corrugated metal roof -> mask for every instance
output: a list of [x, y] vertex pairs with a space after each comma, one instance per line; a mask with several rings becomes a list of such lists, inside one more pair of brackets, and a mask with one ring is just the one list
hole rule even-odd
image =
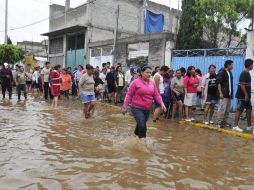
[[40, 35], [45, 36], [59, 36], [59, 35], [71, 33], [79, 31], [85, 31], [85, 30], [87, 27], [79, 25], [75, 25], [75, 26], [65, 28], [53, 31], [46, 33]]

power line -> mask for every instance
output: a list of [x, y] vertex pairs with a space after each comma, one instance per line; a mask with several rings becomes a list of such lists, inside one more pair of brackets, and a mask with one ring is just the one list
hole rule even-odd
[[[30, 26], [32, 26], [43, 22], [49, 20], [49, 17], [42, 19], [26, 25], [10, 29], [7, 31], [12, 31], [21, 29], [26, 28]], [[125, 14], [120, 12], [120, 14], [126, 16], [134, 18], [138, 18], [137, 17], [130, 14]], [[52, 20], [57, 19], [65, 15], [65, 13], [60, 15], [59, 15], [53, 18], [50, 19]], [[97, 0], [94, 0], [88, 3], [83, 4], [83, 5], [87, 5], [95, 2]], [[69, 13], [76, 11], [76, 9], [73, 9], [73, 10], [66, 12]], [[110, 9], [114, 7], [108, 8], [110, 7], [103, 7], [105, 8], [112, 11], [112, 9]], [[0, 31], [0, 33], [5, 32], [3, 31], [4, 30]], [[38, 2], [40, 1], [36, 0], [34, 0]]]
[[[10, 29], [7, 31], [12, 31], [21, 29], [34, 25], [38, 24], [45, 21], [49, 19], [49, 17], [42, 19], [26, 25]], [[52, 20], [55, 19], [59, 18], [65, 15], [65, 13], [63, 14], [56, 16], [58, 17], [51, 18]], [[87, 5], [95, 2], [97, 0], [92, 0], [92, 1], [84, 4], [82, 5]], [[67, 12], [68, 13], [75, 11], [77, 10], [75, 9], [72, 10]], [[3, 30], [1, 31], [0, 32], [1, 33], [5, 31]]]
[[[45, 18], [35, 22], [22, 26], [10, 29], [7, 31], [11, 31], [21, 29], [34, 25], [38, 24], [45, 21], [49, 19], [49, 17], [47, 18]], [[1, 31], [0, 32], [5, 32], [3, 30]]]
[[51, 4], [44, 1], [45, 2], [43, 2], [39, 0], [31, 0], [34, 1], [38, 3], [44, 4], [45, 6], [45, 4], [49, 5]]

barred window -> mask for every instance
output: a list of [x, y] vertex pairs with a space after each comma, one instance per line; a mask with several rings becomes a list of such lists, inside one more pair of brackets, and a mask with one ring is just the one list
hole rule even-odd
[[63, 53], [63, 37], [58, 37], [60, 38], [56, 38], [50, 39], [50, 51], [49, 49], [50, 54], [54, 54]]
[[91, 49], [91, 57], [97, 57], [101, 56], [101, 48], [94, 48], [96, 49]]
[[67, 48], [68, 52], [69, 50], [73, 50], [84, 49], [85, 34], [84, 36], [84, 34], [80, 34], [78, 35], [68, 36], [67, 44]]

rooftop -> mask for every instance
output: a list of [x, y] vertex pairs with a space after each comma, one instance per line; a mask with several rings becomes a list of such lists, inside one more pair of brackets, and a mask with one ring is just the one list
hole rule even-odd
[[42, 34], [40, 35], [45, 36], [56, 36], [65, 34], [70, 33], [71, 33], [84, 30], [85, 32], [86, 27], [84, 26], [78, 25], [74, 25], [76, 26], [72, 26], [70, 27], [64, 28], [57, 30]]

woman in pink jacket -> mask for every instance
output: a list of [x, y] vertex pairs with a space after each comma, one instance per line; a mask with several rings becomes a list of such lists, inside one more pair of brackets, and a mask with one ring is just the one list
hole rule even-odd
[[192, 109], [196, 104], [197, 88], [199, 84], [199, 81], [195, 74], [195, 67], [193, 66], [189, 66], [188, 68], [186, 77], [184, 79], [185, 96], [184, 100], [184, 104], [186, 107], [186, 121], [190, 122], [195, 120], [192, 116]]
[[147, 126], [146, 124], [149, 117], [150, 111], [153, 104], [153, 100], [154, 100], [159, 104], [160, 104], [164, 112], [165, 110], [166, 112], [166, 108], [163, 102], [160, 94], [154, 82], [154, 81], [151, 80], [152, 68], [146, 64], [141, 67], [141, 75], [131, 83], [123, 105], [123, 114], [127, 113], [129, 105], [131, 104], [131, 109], [136, 121], [137, 125], [136, 124], [135, 135], [137, 136], [141, 139], [146, 137], [147, 130]]

